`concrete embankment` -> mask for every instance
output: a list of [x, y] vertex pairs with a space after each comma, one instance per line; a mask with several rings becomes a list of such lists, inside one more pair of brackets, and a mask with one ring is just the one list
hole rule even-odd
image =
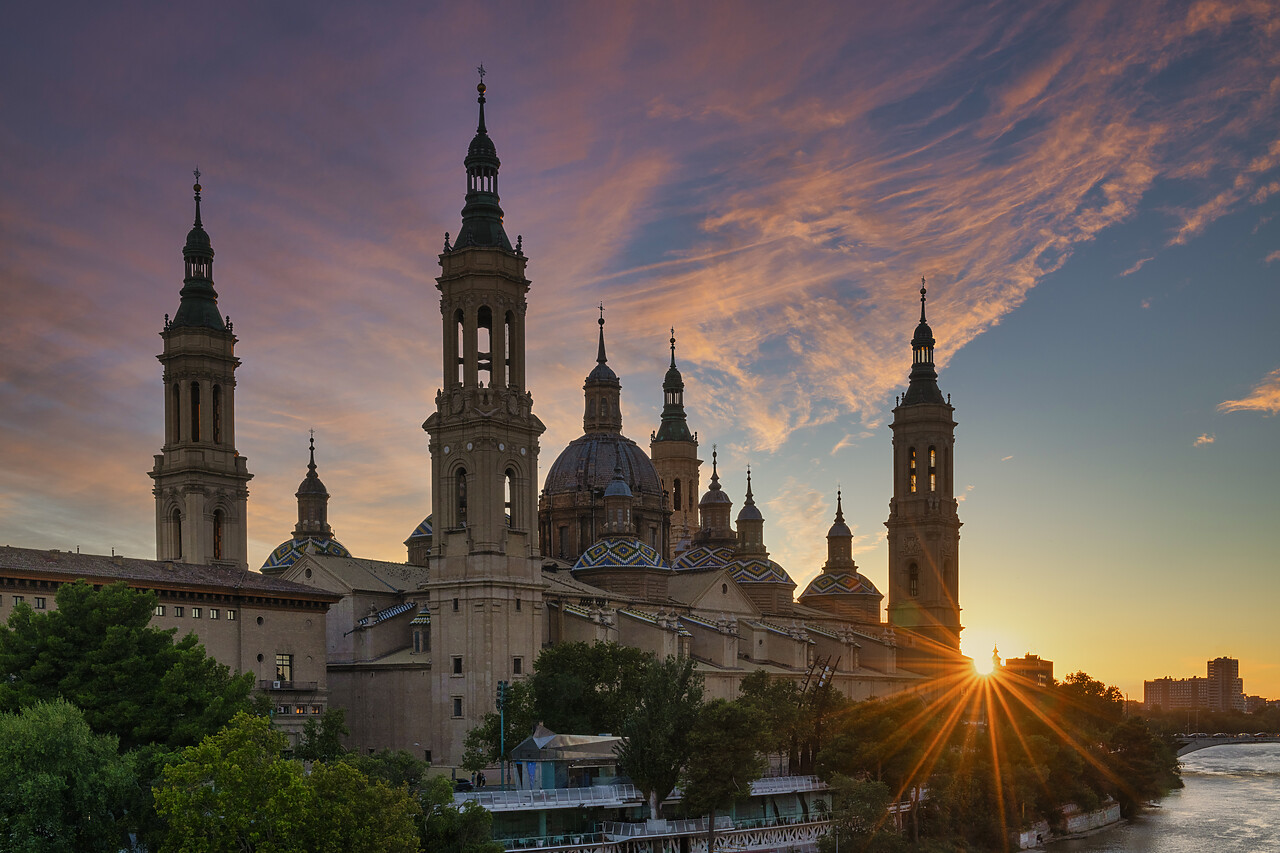
[[1121, 818], [1119, 803], [1110, 803], [1094, 811], [1084, 812], [1071, 804], [1063, 809], [1063, 832], [1053, 834], [1047, 821], [1038, 822], [1027, 829], [1011, 835], [1011, 840], [1020, 850], [1037, 848], [1054, 841], [1087, 835], [1119, 822]]

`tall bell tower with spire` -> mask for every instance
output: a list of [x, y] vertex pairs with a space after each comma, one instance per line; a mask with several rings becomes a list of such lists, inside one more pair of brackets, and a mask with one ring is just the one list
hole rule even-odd
[[678, 552], [687, 548], [700, 527], [698, 501], [700, 495], [698, 446], [697, 433], [690, 433], [684, 403], [684, 383], [675, 358], [676, 342], [675, 331], [672, 327], [670, 342], [671, 354], [670, 365], [663, 382], [664, 403], [659, 429], [651, 434], [650, 456], [668, 497], [671, 510], [670, 534], [671, 552], [663, 556], [669, 560]]
[[900, 665], [931, 672], [958, 658], [961, 629], [958, 584], [958, 548], [961, 524], [954, 492], [954, 409], [938, 388], [934, 357], [935, 338], [925, 316], [926, 289], [922, 278], [920, 319], [911, 343], [913, 356], [908, 389], [893, 410], [893, 494], [888, 521], [889, 575], [888, 620], [898, 630]]
[[519, 239], [514, 249], [505, 232], [498, 192], [499, 158], [485, 126], [485, 86], [481, 67], [478, 126], [465, 159], [467, 189], [462, 225], [452, 246], [446, 234], [437, 281], [443, 329], [443, 374], [435, 411], [422, 426], [429, 435], [434, 530], [427, 591], [430, 599], [434, 760], [448, 764], [461, 760], [465, 733], [493, 708], [498, 683], [529, 672], [542, 641], [541, 572], [536, 516], [538, 439], [546, 428], [532, 412], [532, 398], [526, 387], [525, 338], [526, 296], [530, 283], [525, 276], [526, 259]]
[[235, 449], [234, 373], [240, 362], [235, 356], [231, 321], [220, 316], [212, 271], [214, 254], [209, 237], [202, 225], [200, 172], [195, 170], [195, 221], [184, 246], [185, 275], [178, 309], [171, 321], [167, 314], [161, 335], [165, 414], [164, 444], [150, 472], [156, 503], [157, 559], [200, 564], [223, 564], [248, 569], [246, 513], [249, 475], [246, 460]]

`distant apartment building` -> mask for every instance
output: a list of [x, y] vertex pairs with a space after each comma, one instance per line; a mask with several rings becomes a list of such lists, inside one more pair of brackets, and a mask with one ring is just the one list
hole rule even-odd
[[1034, 654], [1027, 654], [1021, 658], [1007, 658], [1003, 665], [1004, 672], [1022, 677], [1039, 687], [1048, 687], [1054, 683], [1053, 670], [1053, 662], [1042, 658]]
[[1159, 707], [1165, 710], [1204, 709], [1215, 711], [1235, 710], [1244, 711], [1247, 707], [1242, 680], [1239, 676], [1239, 662], [1235, 659], [1221, 657], [1207, 662], [1207, 677], [1196, 677], [1177, 679], [1168, 676], [1144, 682], [1144, 706], [1149, 710]]

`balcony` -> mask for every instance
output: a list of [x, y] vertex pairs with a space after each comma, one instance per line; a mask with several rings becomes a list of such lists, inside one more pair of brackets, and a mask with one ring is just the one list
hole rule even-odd
[[269, 691], [315, 692], [318, 688], [318, 681], [265, 680], [259, 680], [258, 685], [259, 690]]

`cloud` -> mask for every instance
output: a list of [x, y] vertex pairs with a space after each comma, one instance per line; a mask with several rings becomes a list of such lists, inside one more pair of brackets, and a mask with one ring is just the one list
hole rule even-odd
[[1141, 301], [1140, 305], [1142, 309], [1150, 309], [1154, 301], [1150, 298], [1145, 298]]
[[1202, 434], [1195, 439], [1193, 446], [1200, 447], [1210, 445], [1215, 442], [1215, 436], [1208, 434]]
[[1140, 259], [1127, 269], [1120, 273], [1120, 277], [1125, 277], [1139, 271], [1145, 264], [1154, 259], [1154, 256], [1153, 256]]
[[1280, 259], [1280, 250], [1274, 250], [1266, 255], [1263, 262], [1268, 265]]
[[1012, 455], [1009, 455], [1002, 457], [1000, 461], [1005, 462], [1010, 460], [1014, 458], [1014, 456]]
[[1222, 412], [1257, 411], [1269, 415], [1273, 415], [1280, 412], [1280, 368], [1272, 371], [1243, 398], [1236, 400], [1228, 400], [1219, 404], [1217, 408]]

